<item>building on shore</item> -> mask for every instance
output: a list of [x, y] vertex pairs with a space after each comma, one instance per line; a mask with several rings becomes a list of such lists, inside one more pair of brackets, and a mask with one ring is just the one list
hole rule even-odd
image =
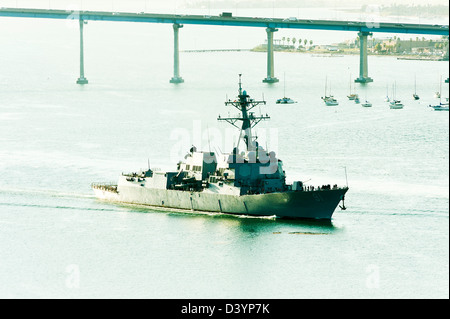
[[405, 40], [396, 37], [391, 38], [373, 38], [369, 43], [369, 52], [376, 54], [391, 54], [414, 55], [421, 55], [438, 56], [449, 59], [449, 48], [448, 37], [444, 37], [440, 39], [428, 39], [416, 37]]
[[[448, 37], [444, 36], [436, 39], [417, 38], [402, 39], [396, 36], [387, 38], [380, 38], [370, 37], [368, 40], [368, 53], [375, 55], [405, 55], [431, 57], [433, 59], [448, 60], [449, 56], [449, 42]], [[281, 39], [274, 39], [274, 51], [305, 52], [322, 52], [320, 53], [328, 52], [332, 53], [337, 52], [348, 54], [359, 54], [359, 39], [357, 38], [344, 41], [340, 43], [314, 45], [312, 40], [305, 42], [300, 39], [290, 38], [285, 38]], [[254, 51], [267, 51], [267, 39], [266, 42], [252, 49]]]

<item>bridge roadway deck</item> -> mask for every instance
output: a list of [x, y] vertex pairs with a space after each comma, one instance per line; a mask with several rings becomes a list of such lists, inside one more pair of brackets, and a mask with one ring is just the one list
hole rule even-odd
[[288, 19], [274, 18], [252, 17], [228, 17], [204, 15], [158, 14], [141, 12], [137, 13], [113, 12], [59, 10], [6, 8], [0, 8], [0, 16], [9, 17], [41, 18], [52, 19], [68, 19], [100, 21], [130, 22], [183, 24], [227, 26], [279, 28], [323, 30], [344, 31], [367, 32], [400, 33], [440, 35], [449, 35], [449, 25], [435, 25], [400, 23], [376, 22], [346, 21], [318, 20], [287, 18]]

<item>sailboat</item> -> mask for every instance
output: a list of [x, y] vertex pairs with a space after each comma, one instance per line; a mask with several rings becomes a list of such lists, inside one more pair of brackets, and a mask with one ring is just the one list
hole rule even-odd
[[385, 102], [390, 102], [390, 100], [388, 92], [388, 85], [386, 85], [386, 93]]
[[441, 103], [438, 105], [433, 105], [435, 106], [430, 105], [430, 107], [431, 107], [436, 111], [449, 111], [449, 104], [448, 102], [446, 103]]
[[367, 92], [366, 90], [365, 102], [361, 104], [363, 107], [372, 107], [372, 103], [367, 100]]
[[390, 105], [390, 109], [403, 109], [404, 105], [402, 104], [400, 100], [396, 100], [396, 83], [394, 83], [393, 88], [393, 98], [390, 102], [389, 107]]
[[[327, 96], [327, 79], [326, 77], [325, 90], [325, 95], [322, 99], [328, 107], [329, 106], [337, 106], [339, 103], [337, 101], [331, 94]], [[330, 90], [331, 92], [331, 89]]]
[[284, 97], [276, 101], [276, 104], [289, 104], [298, 103], [290, 98], [286, 97], [285, 91], [286, 86], [285, 75], [284, 73]]
[[440, 100], [441, 96], [441, 88], [442, 76], [440, 76], [440, 90], [436, 92], [435, 93], [434, 97], [437, 98], [439, 98]]
[[352, 93], [351, 86], [352, 83], [351, 79], [351, 75], [350, 73], [350, 78], [349, 91], [349, 95], [347, 96], [349, 100], [355, 100], [358, 96], [358, 94], [354, 93]]
[[416, 90], [416, 76], [415, 79], [415, 90], [413, 96], [414, 100], [418, 100], [421, 98], [417, 95]]
[[431, 107], [436, 111], [449, 111], [449, 105], [448, 98], [446, 103], [442, 103], [441, 99], [442, 83], [442, 79], [441, 77], [440, 85], [439, 98], [439, 104], [437, 105], [429, 105], [429, 107]]

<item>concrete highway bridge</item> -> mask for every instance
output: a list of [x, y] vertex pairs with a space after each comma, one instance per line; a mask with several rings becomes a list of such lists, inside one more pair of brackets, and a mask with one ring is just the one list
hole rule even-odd
[[179, 30], [184, 24], [224, 26], [254, 27], [265, 28], [267, 35], [267, 75], [262, 82], [269, 83], [275, 83], [279, 81], [274, 74], [273, 33], [282, 28], [339, 31], [353, 31], [358, 33], [360, 41], [360, 73], [355, 82], [366, 83], [374, 81], [368, 76], [367, 45], [367, 37], [375, 32], [400, 34], [398, 33], [437, 35], [449, 35], [449, 25], [436, 25], [380, 22], [342, 21], [298, 19], [294, 17], [282, 19], [278, 18], [250, 17], [234, 17], [230, 12], [224, 12], [218, 16], [204, 15], [156, 14], [143, 12], [137, 13], [87, 11], [5, 8], [0, 8], [0, 17], [38, 18], [49, 19], [64, 19], [79, 20], [80, 32], [80, 76], [77, 81], [78, 84], [88, 84], [84, 71], [83, 27], [86, 21], [136, 22], [145, 23], [165, 23], [172, 24], [174, 33], [174, 73], [170, 83], [184, 83], [179, 71]]

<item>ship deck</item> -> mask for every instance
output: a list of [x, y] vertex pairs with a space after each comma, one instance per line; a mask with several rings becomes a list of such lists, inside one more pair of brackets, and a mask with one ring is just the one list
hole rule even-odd
[[107, 184], [93, 183], [92, 182], [91, 187], [95, 189], [99, 189], [105, 191], [113, 192], [114, 193], [118, 193], [117, 186], [117, 184], [112, 184], [114, 183]]

